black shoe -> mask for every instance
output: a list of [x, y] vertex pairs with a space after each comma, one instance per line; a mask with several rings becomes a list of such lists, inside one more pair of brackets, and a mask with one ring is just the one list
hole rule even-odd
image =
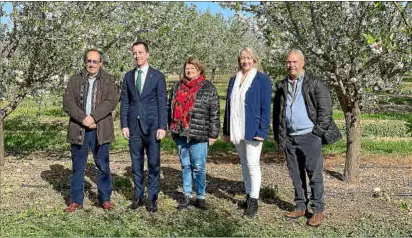
[[248, 201], [246, 210], [244, 214], [244, 216], [246, 216], [250, 218], [252, 218], [256, 216], [258, 209], [258, 199], [252, 198], [251, 197]]
[[145, 202], [143, 198], [139, 199], [137, 199], [134, 201], [133, 202], [129, 207], [129, 208], [134, 210], [138, 209], [138, 207], [144, 206]]
[[184, 198], [180, 204], [179, 204], [177, 208], [178, 210], [182, 210], [185, 209], [189, 207], [191, 203], [191, 198], [188, 196], [184, 196]]
[[196, 199], [195, 207], [196, 207], [202, 210], [208, 210], [208, 207], [206, 206], [205, 199]]
[[247, 203], [250, 198], [250, 195], [248, 194], [246, 194], [246, 199], [242, 201], [239, 201], [238, 203], [238, 207], [241, 209], [246, 209], [247, 207]]
[[155, 200], [152, 201], [151, 200], [148, 208], [148, 210], [150, 213], [154, 213], [158, 211], [157, 201]]

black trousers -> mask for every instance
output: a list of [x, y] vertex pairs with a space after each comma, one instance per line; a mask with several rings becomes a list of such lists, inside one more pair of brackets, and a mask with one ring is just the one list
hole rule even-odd
[[309, 185], [311, 190], [310, 201], [313, 212], [320, 212], [324, 211], [324, 193], [323, 170], [323, 165], [324, 159], [322, 155], [322, 142], [320, 137], [312, 133], [293, 136], [287, 136], [285, 152], [288, 170], [294, 186], [295, 196], [296, 210], [303, 210], [307, 209], [309, 203], [306, 178], [306, 173], [309, 179]]

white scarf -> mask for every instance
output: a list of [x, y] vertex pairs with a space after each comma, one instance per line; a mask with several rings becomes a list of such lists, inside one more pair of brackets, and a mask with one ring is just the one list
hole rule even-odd
[[257, 68], [252, 68], [247, 74], [242, 84], [240, 84], [242, 79], [243, 75], [242, 71], [239, 71], [236, 76], [231, 95], [230, 121], [230, 136], [232, 143], [237, 144], [242, 140], [244, 140], [245, 134], [245, 101], [246, 93], [254, 79], [257, 73]]

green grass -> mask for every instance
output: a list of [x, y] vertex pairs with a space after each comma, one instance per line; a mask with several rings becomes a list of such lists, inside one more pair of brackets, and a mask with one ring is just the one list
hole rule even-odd
[[[381, 141], [376, 139], [370, 138], [363, 138], [361, 142], [361, 150], [362, 154], [379, 154], [383, 155], [398, 154], [412, 154], [412, 140], [406, 141]], [[323, 152], [327, 154], [332, 153], [332, 154], [339, 153], [346, 153], [346, 140], [343, 139], [332, 145], [327, 145], [323, 147]]]
[[300, 229], [296, 232], [298, 225], [292, 224], [288, 227], [277, 228], [270, 224], [265, 227], [252, 221], [236, 221], [223, 219], [215, 215], [206, 215], [198, 214], [187, 217], [177, 216], [172, 219], [164, 221], [164, 218], [142, 218], [133, 214], [120, 215], [114, 214], [103, 214], [98, 217], [92, 217], [88, 214], [74, 216], [59, 214], [52, 214], [46, 213], [42, 215], [28, 215], [29, 220], [23, 221], [17, 217], [7, 217], [4, 222], [0, 222], [3, 236], [50, 236], [54, 237], [63, 236], [74, 236], [89, 237], [93, 236], [104, 237], [138, 237], [142, 236], [149, 237], [153, 236], [158, 237], [198, 237], [202, 236], [211, 237], [257, 237], [266, 236], [275, 237], [279, 236], [283, 237], [288, 236], [312, 236], [310, 235], [332, 237], [351, 236], [356, 234], [356, 236], [409, 236], [406, 230], [384, 230], [380, 229], [384, 223], [371, 225], [365, 222], [355, 230], [346, 227], [336, 228], [325, 228], [316, 230], [307, 228], [307, 231]]
[[361, 124], [361, 134], [363, 138], [372, 137], [379, 137], [410, 138], [410, 136], [407, 132], [407, 129], [406, 122], [401, 121], [397, 120], [374, 120], [369, 122]]
[[394, 104], [401, 105], [412, 105], [412, 98], [410, 97], [403, 96], [399, 96], [397, 97], [393, 97], [389, 99], [389, 102], [393, 102]]
[[[377, 113], [362, 113], [361, 116], [361, 120], [400, 120], [405, 121], [411, 118], [412, 118], [412, 114], [409, 112], [381, 112]], [[345, 120], [343, 111], [335, 110], [333, 112], [333, 118], [336, 120]]]
[[161, 214], [150, 215], [143, 211], [118, 210], [105, 212], [97, 208], [86, 208], [73, 214], [66, 214], [60, 209], [41, 209], [34, 205], [19, 213], [6, 215], [2, 212], [0, 219], [1, 235], [6, 237], [13, 236], [50, 236], [55, 237], [66, 236], [89, 237], [138, 237], [142, 236], [149, 237], [257, 237], [267, 236], [274, 237], [282, 237], [291, 236], [295, 237], [320, 236], [334, 237], [351, 236], [409, 236], [408, 228], [408, 219], [395, 223], [386, 221], [378, 217], [365, 215], [354, 219], [358, 221], [356, 226], [327, 226], [327, 219], [325, 224], [318, 228], [310, 228], [305, 226], [305, 219], [298, 219], [294, 221], [285, 221], [281, 219], [270, 219], [270, 222], [264, 220], [246, 219], [240, 216], [231, 214], [223, 206], [218, 209], [212, 209], [208, 211], [200, 211], [196, 209], [187, 211], [178, 211], [173, 207], [162, 207]]
[[[66, 143], [66, 129], [68, 122], [68, 118], [62, 109], [62, 99], [60, 95], [45, 97], [41, 103], [31, 98], [27, 98], [18, 109], [11, 114], [5, 121], [5, 145], [6, 151], [13, 152], [52, 151], [69, 151], [69, 144]], [[411, 141], [398, 140], [395, 138], [410, 138], [411, 135], [407, 133], [406, 120], [412, 120], [412, 113], [361, 113], [362, 147], [362, 153], [378, 154], [401, 153], [411, 153]], [[122, 137], [118, 119], [114, 123], [116, 140], [111, 144], [112, 151], [121, 151], [128, 150], [128, 141]], [[233, 146], [220, 139], [214, 145], [210, 147], [210, 152], [225, 152], [233, 150]], [[167, 153], [175, 153], [175, 142], [168, 136], [161, 142], [161, 150]], [[345, 143], [341, 141], [336, 144], [325, 147], [325, 153], [345, 153]], [[263, 153], [276, 151], [273, 144], [273, 136], [269, 134], [269, 140], [265, 141], [263, 148]], [[341, 129], [344, 128], [344, 116], [342, 111], [334, 110], [334, 118]], [[225, 100], [220, 100], [221, 116], [221, 122], [223, 125], [223, 117]], [[377, 140], [381, 137], [393, 137], [392, 141], [385, 141]]]
[[405, 76], [402, 80], [402, 82], [412, 82], [412, 75], [408, 75], [410, 76]]

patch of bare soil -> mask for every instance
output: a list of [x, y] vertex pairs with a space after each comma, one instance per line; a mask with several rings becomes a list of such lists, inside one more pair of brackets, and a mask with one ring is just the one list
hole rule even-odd
[[[349, 227], [357, 224], [365, 219], [374, 220], [381, 220], [397, 226], [412, 226], [411, 216], [401, 206], [401, 201], [412, 205], [412, 156], [395, 157], [387, 156], [362, 156], [359, 173], [359, 182], [352, 184], [348, 184], [341, 179], [344, 168], [344, 155], [332, 155], [326, 155], [324, 169], [326, 213], [325, 227]], [[56, 209], [63, 209], [69, 198], [71, 167], [70, 157], [66, 155], [59, 157], [55, 155], [51, 156], [44, 154], [33, 154], [22, 157], [8, 156], [1, 175], [1, 209], [9, 214], [22, 212], [34, 204]], [[284, 156], [279, 153], [262, 154], [261, 164], [262, 172], [262, 186], [258, 220], [268, 225], [291, 222], [283, 220], [283, 213], [293, 210], [293, 187], [286, 168]], [[231, 216], [241, 216], [236, 203], [243, 198], [244, 192], [240, 164], [236, 154], [232, 153], [219, 154], [215, 153], [208, 156], [207, 173], [207, 185], [208, 199], [211, 206], [222, 206], [222, 211]], [[130, 161], [129, 153], [112, 153], [111, 158], [111, 166], [114, 187], [113, 200], [119, 206], [127, 206], [133, 198]], [[179, 160], [176, 155], [163, 154], [161, 161], [162, 165], [160, 206], [166, 201], [166, 197], [176, 200], [180, 199], [181, 185], [181, 173]], [[97, 201], [96, 174], [90, 155], [88, 169], [86, 176], [86, 195], [85, 206], [95, 206]], [[306, 221], [300, 220], [296, 223], [303, 226]], [[374, 192], [378, 187], [381, 192]]]

